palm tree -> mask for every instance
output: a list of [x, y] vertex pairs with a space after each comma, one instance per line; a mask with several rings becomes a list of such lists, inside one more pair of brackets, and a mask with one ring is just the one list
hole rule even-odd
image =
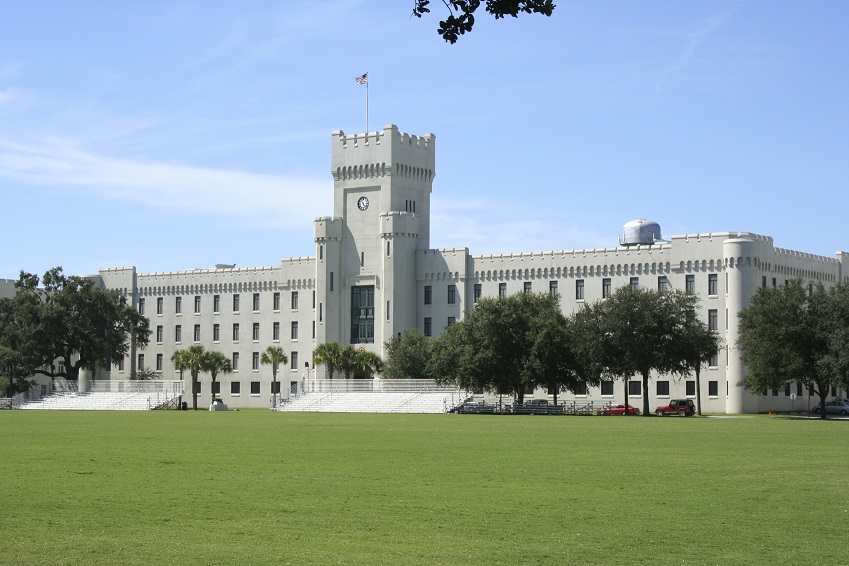
[[[183, 382], [183, 373], [186, 367], [185, 359], [186, 355], [185, 350], [177, 350], [171, 355], [171, 360], [175, 367], [180, 373], [180, 381]], [[182, 394], [179, 400], [179, 408], [182, 408]]]
[[355, 372], [356, 366], [357, 351], [351, 346], [345, 346], [340, 349], [339, 359], [337, 367], [341, 370], [346, 380], [351, 378]]
[[337, 342], [325, 342], [317, 347], [313, 353], [313, 360], [315, 365], [326, 365], [329, 378], [332, 379], [336, 369], [341, 369], [341, 355], [342, 347]]
[[384, 364], [382, 359], [375, 353], [363, 350], [359, 350], [356, 354], [354, 364], [354, 377], [358, 379], [369, 379], [373, 378], [375, 374], [382, 373]]
[[272, 395], [273, 403], [276, 407], [276, 395], [279, 394], [276, 377], [279, 365], [284, 364], [288, 362], [288, 358], [281, 347], [273, 346], [268, 346], [261, 356], [261, 364], [271, 364], [273, 377], [272, 388]]
[[224, 374], [232, 373], [233, 370], [231, 361], [222, 353], [218, 351], [207, 351], [205, 357], [204, 370], [210, 372], [212, 381], [211, 392], [212, 401], [214, 404], [215, 398], [215, 390], [216, 378], [219, 373]]
[[192, 377], [193, 410], [197, 410], [197, 390], [198, 376], [201, 371], [206, 371], [205, 361], [207, 352], [202, 345], [192, 345], [186, 349], [177, 351], [172, 356], [172, 360], [175, 360], [175, 365], [179, 360], [181, 368], [189, 369]]

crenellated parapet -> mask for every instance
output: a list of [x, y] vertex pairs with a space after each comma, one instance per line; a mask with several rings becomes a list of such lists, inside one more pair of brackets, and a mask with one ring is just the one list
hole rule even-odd
[[420, 218], [413, 213], [402, 211], [392, 211], [380, 215], [380, 227], [381, 237], [385, 239], [400, 237], [418, 238], [420, 227]]
[[315, 219], [314, 224], [314, 238], [317, 243], [324, 243], [330, 241], [341, 241], [343, 226], [343, 221], [341, 218], [327, 217], [320, 217]]
[[179, 295], [218, 293], [251, 292], [271, 291], [278, 288], [282, 269], [277, 266], [258, 267], [201, 269], [172, 272], [158, 272], [142, 273], [137, 275], [138, 293], [144, 296]]

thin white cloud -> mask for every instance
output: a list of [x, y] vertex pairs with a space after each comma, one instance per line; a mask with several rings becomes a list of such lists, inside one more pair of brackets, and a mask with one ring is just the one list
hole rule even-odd
[[679, 74], [689, 68], [698, 50], [708, 37], [718, 30], [720, 27], [733, 17], [734, 11], [727, 11], [721, 14], [707, 18], [698, 22], [695, 26], [684, 34], [685, 46], [677, 62], [668, 68], [658, 82], [656, 86], [657, 90], [661, 90], [665, 84], [671, 80], [674, 76]]

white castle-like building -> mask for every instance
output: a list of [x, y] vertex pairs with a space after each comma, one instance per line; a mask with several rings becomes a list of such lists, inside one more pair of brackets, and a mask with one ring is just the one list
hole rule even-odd
[[[175, 351], [196, 343], [224, 353], [233, 361], [234, 373], [219, 377], [220, 396], [229, 407], [268, 407], [272, 386], [271, 369], [260, 364], [261, 353], [270, 345], [282, 346], [290, 362], [277, 373], [284, 398], [304, 380], [324, 377], [325, 368], [310, 365], [315, 346], [329, 341], [364, 349], [385, 357], [384, 342], [410, 328], [437, 337], [447, 325], [464, 319], [479, 299], [523, 292], [558, 293], [566, 315], [624, 285], [679, 289], [699, 294], [702, 318], [722, 336], [724, 345], [701, 375], [703, 411], [717, 413], [747, 413], [804, 408], [810, 399], [799, 383], [782, 390], [753, 395], [738, 385], [745, 371], [736, 347], [739, 313], [759, 287], [780, 285], [795, 277], [810, 285], [849, 283], [849, 254], [840, 251], [832, 258], [776, 248], [771, 237], [745, 232], [724, 232], [678, 235], [662, 241], [658, 224], [643, 220], [628, 223], [617, 246], [603, 248], [473, 255], [468, 248], [430, 249], [431, 195], [435, 173], [436, 136], [402, 134], [395, 125], [386, 125], [381, 131], [351, 135], [336, 130], [332, 134], [333, 215], [314, 220], [315, 256], [285, 258], [276, 266], [239, 268], [228, 266], [172, 272], [138, 273], [135, 267], [105, 268], [96, 277], [104, 288], [122, 290], [149, 320], [152, 333], [149, 346], [142, 350], [133, 346], [129, 357], [98, 373], [97, 379], [126, 379], [134, 369], [143, 367], [161, 371], [164, 380], [179, 377], [170, 359]], [[630, 402], [639, 407], [643, 395], [649, 395], [651, 407], [674, 398], [695, 398], [695, 379], [653, 375], [649, 391], [642, 391], [639, 375], [627, 384], [617, 381], [576, 393], [562, 392], [558, 399], [622, 402], [628, 386]], [[201, 374], [201, 400], [210, 398], [210, 376]], [[533, 396], [545, 399], [549, 392], [537, 389]]]

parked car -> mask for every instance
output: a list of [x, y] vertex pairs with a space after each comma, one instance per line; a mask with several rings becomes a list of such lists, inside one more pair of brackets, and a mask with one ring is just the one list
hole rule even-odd
[[[826, 414], [838, 414], [845, 415], [849, 414], [849, 400], [845, 399], [835, 399], [825, 403], [825, 410]], [[814, 414], [821, 414], [821, 408], [818, 404], [813, 410]]]
[[693, 401], [689, 399], [684, 400], [671, 400], [668, 405], [660, 406], [656, 408], [655, 413], [658, 416], [663, 416], [669, 414], [677, 414], [680, 416], [689, 416], [695, 413], [695, 405]]
[[546, 406], [550, 405], [549, 401], [546, 399], [532, 399], [524, 402], [525, 407], [526, 406]]
[[[619, 404], [600, 408], [596, 414], [604, 416], [619, 415], [625, 415], [625, 405]], [[640, 415], [640, 410], [632, 405], [628, 405], [628, 415]]]

